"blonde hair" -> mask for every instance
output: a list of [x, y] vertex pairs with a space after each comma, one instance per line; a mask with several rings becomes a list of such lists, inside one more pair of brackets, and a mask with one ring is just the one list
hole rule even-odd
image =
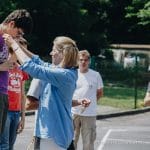
[[89, 60], [90, 58], [90, 53], [86, 50], [83, 50], [79, 51], [79, 56], [88, 57]]
[[56, 37], [53, 42], [53, 43], [57, 50], [63, 53], [63, 60], [61, 62], [61, 67], [66, 68], [70, 68], [79, 66], [78, 65], [78, 51], [79, 51], [75, 42], [75, 41], [68, 37], [62, 36], [58, 36], [60, 37]]

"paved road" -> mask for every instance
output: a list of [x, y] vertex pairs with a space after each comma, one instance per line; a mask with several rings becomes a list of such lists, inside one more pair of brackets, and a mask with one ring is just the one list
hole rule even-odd
[[[97, 121], [97, 138], [95, 144], [95, 150], [149, 150], [150, 148], [150, 111], [146, 113], [131, 116], [121, 117], [112, 118], [100, 120]], [[32, 138], [33, 133], [34, 121], [34, 116], [27, 116], [26, 119], [26, 127], [23, 133], [18, 136], [17, 141], [15, 146], [15, 150], [26, 150]], [[78, 150], [82, 150], [82, 143], [80, 138]]]
[[[33, 135], [34, 125], [34, 115], [30, 115], [32, 116], [26, 116], [25, 128], [23, 132], [18, 135], [17, 140], [15, 145], [14, 150], [27, 150], [27, 148], [29, 145], [29, 143], [31, 143]], [[31, 150], [34, 148], [30, 147], [32, 148]]]
[[149, 112], [147, 113], [137, 115], [122, 117], [113, 118], [102, 120], [97, 121], [97, 133], [98, 131], [97, 139], [95, 144], [96, 150], [149, 150], [150, 148], [150, 114]]

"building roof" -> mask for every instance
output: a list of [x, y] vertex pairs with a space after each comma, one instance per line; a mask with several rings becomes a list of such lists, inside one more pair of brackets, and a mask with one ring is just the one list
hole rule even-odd
[[110, 46], [111, 48], [122, 49], [132, 49], [135, 50], [133, 49], [138, 50], [143, 50], [150, 51], [150, 44], [111, 44]]

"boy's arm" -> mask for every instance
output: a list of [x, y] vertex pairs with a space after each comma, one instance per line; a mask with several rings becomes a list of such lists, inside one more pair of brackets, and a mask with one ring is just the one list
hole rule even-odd
[[21, 133], [23, 131], [25, 123], [25, 101], [26, 101], [25, 97], [25, 93], [24, 89], [25, 81], [22, 81], [21, 95], [21, 117], [18, 127], [17, 133]]
[[28, 110], [34, 110], [38, 109], [39, 105], [39, 99], [38, 99], [33, 96], [27, 95], [26, 100], [25, 109]]
[[103, 88], [99, 89], [97, 89], [97, 102], [103, 95]]
[[25, 109], [28, 110], [34, 110], [38, 109], [39, 100], [41, 89], [42, 84], [41, 86], [41, 80], [37, 79], [33, 79], [31, 82], [29, 89], [27, 93], [26, 102]]
[[82, 99], [76, 100], [72, 100], [72, 107], [78, 106], [81, 105], [84, 107], [88, 107], [90, 105], [91, 101], [88, 99], [84, 98]]

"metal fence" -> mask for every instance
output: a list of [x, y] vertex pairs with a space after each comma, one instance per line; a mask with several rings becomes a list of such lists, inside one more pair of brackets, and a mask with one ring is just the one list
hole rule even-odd
[[[124, 88], [126, 93], [122, 93], [121, 92], [120, 98], [122, 96], [122, 98], [127, 99], [123, 95], [124, 94], [128, 97], [130, 95], [132, 95], [131, 108], [133, 108], [142, 107], [138, 105], [138, 101], [143, 101], [146, 91], [147, 85], [150, 80], [150, 74], [148, 73], [148, 69], [150, 62], [150, 51], [142, 51], [136, 50], [138, 51], [126, 50], [116, 50], [112, 49], [114, 58], [110, 60], [106, 58], [97, 56], [98, 57], [93, 56], [91, 59], [91, 68], [95, 69], [96, 71], [100, 72], [101, 75], [105, 84], [106, 89], [110, 87], [111, 89], [118, 88], [118, 92], [120, 88]], [[128, 95], [128, 91], [129, 92], [131, 93]], [[119, 94], [116, 90], [117, 94]], [[110, 92], [106, 92], [106, 94], [108, 93]], [[107, 95], [103, 95], [106, 96], [107, 98]], [[119, 52], [118, 53], [118, 54], [115, 53]]]

